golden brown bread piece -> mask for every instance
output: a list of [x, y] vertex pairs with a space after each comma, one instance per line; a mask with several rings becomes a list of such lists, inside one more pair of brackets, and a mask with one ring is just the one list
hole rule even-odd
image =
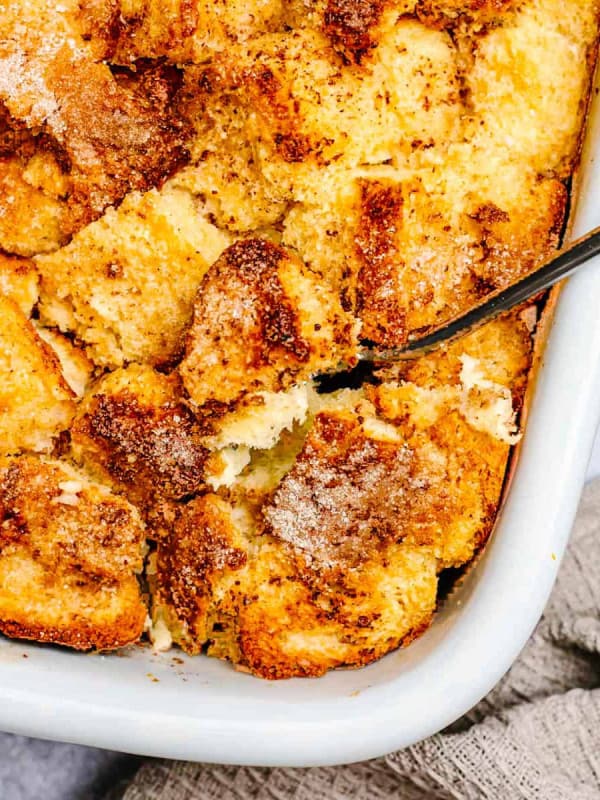
[[294, 381], [301, 381], [316, 373], [353, 360], [356, 344], [356, 328], [352, 317], [343, 310], [339, 299], [329, 287], [308, 271], [292, 253], [264, 239], [245, 239], [232, 245], [209, 270], [203, 280], [195, 301], [193, 322], [187, 334], [186, 355], [179, 368], [185, 387], [195, 405], [227, 408], [247, 394], [285, 389]]
[[24, 450], [50, 452], [57, 436], [69, 426], [75, 410], [72, 392], [64, 379], [59, 361], [53, 350], [45, 344], [14, 301], [0, 294], [0, 317], [2, 321], [0, 328], [0, 454], [12, 454]]
[[[434, 559], [426, 548], [390, 546], [381, 560], [367, 561], [356, 570], [323, 578], [298, 567], [295, 559], [279, 547], [265, 546], [249, 573], [248, 591], [251, 602], [239, 602], [238, 640], [239, 658], [235, 657], [235, 650], [218, 631], [211, 636], [216, 645], [209, 646], [208, 653], [228, 657], [245, 669], [264, 678], [317, 677], [329, 669], [341, 666], [361, 667], [403, 644], [408, 644], [428, 627], [435, 609], [437, 584]], [[229, 605], [223, 604], [224, 616], [216, 618], [230, 637], [232, 632], [227, 627]]]
[[189, 408], [182, 403], [179, 382], [176, 375], [168, 377], [144, 366], [132, 365], [125, 369], [117, 370], [102, 378], [92, 387], [79, 406], [71, 430], [71, 440], [74, 456], [101, 480], [121, 490], [125, 489], [128, 497], [141, 506], [146, 507], [159, 499], [174, 500], [197, 493], [205, 488], [204, 467], [208, 452], [203, 443], [203, 431]]
[[447, 33], [429, 30], [412, 19], [397, 20], [396, 13], [388, 13], [378, 36], [379, 41], [368, 62], [358, 67], [344, 64], [325, 36], [315, 30], [303, 29], [255, 38], [237, 61], [225, 64], [240, 101], [246, 107], [248, 135], [255, 146], [263, 173], [281, 193], [289, 193], [296, 202], [312, 202], [334, 176], [354, 181], [357, 175], [350, 170], [376, 165], [393, 166], [411, 141], [448, 136], [458, 123], [462, 108], [459, 89], [457, 56]]
[[5, 5], [0, 23], [0, 98], [12, 119], [49, 137], [69, 178], [67, 203], [70, 218], [63, 231], [67, 235], [100, 215], [106, 207], [120, 201], [131, 190], [144, 190], [162, 183], [187, 157], [184, 145], [185, 136], [180, 119], [174, 114], [173, 99], [179, 85], [178, 74], [172, 68], [159, 65], [142, 66], [118, 78], [106, 64], [98, 63], [74, 21], [78, 3], [67, 2], [61, 6], [47, 0], [28, 0], [24, 2], [10, 2]]
[[68, 157], [72, 187], [68, 203], [73, 218], [69, 227], [74, 231], [96, 218], [109, 206], [118, 203], [131, 191], [143, 191], [162, 184], [167, 177], [186, 161], [185, 136], [180, 120], [173, 112], [173, 99], [179, 84], [178, 74], [173, 70], [159, 66], [145, 70], [140, 66], [135, 72], [113, 75], [107, 66], [78, 61], [72, 64], [57, 63], [53, 65], [53, 87], [64, 118], [64, 137], [51, 130]]
[[228, 236], [206, 221], [198, 212], [193, 198], [187, 192], [166, 187], [161, 192], [151, 191], [144, 194], [131, 193], [118, 210], [112, 210], [77, 234], [69, 245], [54, 253], [38, 257], [36, 263], [42, 278], [40, 315], [43, 323], [76, 333], [87, 347], [87, 351], [95, 363], [115, 368], [127, 361], [141, 361], [156, 364], [172, 361], [180, 352], [183, 332], [190, 320], [196, 289], [207, 268], [230, 242]]
[[241, 516], [226, 501], [214, 494], [205, 494], [178, 508], [168, 536], [160, 540], [149, 567], [150, 586], [158, 593], [155, 599], [155, 625], [160, 619], [189, 652], [198, 653], [210, 635], [211, 627], [209, 622], [211, 610], [215, 608], [228, 587], [237, 579], [248, 558], [248, 543], [237, 522]]
[[186, 66], [179, 107], [194, 135], [189, 143], [190, 163], [173, 177], [172, 184], [187, 189], [195, 195], [205, 214], [221, 228], [237, 232], [246, 232], [277, 225], [286, 211], [286, 198], [274, 191], [262, 174], [253, 143], [246, 135], [246, 110], [232, 89], [226, 74], [214, 63]]
[[18, 458], [4, 458], [0, 464], [0, 631], [11, 636], [68, 645], [77, 649], [113, 649], [139, 639], [144, 626], [146, 613], [136, 575], [143, 568], [144, 532], [138, 512], [128, 503], [98, 484], [90, 483], [84, 474], [59, 461], [23, 456]]
[[67, 192], [68, 180], [51, 154], [41, 151], [26, 158], [11, 155], [0, 158], [0, 195], [3, 199], [0, 217], [0, 248], [7, 253], [29, 256], [54, 250], [66, 241], [65, 232], [68, 228], [67, 213], [63, 195]]
[[293, 467], [284, 477], [263, 510], [266, 532], [291, 545], [302, 555], [308, 565], [318, 570], [350, 571], [371, 557], [379, 558], [388, 545], [398, 543], [405, 537], [404, 524], [410, 529], [415, 523], [410, 517], [410, 504], [414, 502], [413, 484], [421, 482], [414, 454], [393, 428], [387, 429], [381, 426], [382, 437], [370, 435], [368, 425], [360, 422], [361, 410], [359, 406], [348, 413], [336, 410], [318, 413]]

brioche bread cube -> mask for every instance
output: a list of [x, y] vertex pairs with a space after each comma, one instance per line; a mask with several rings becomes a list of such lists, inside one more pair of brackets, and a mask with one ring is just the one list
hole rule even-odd
[[87, 347], [88, 353], [95, 363], [113, 368], [129, 360], [158, 364], [172, 361], [179, 354], [182, 334], [190, 319], [196, 290], [206, 270], [229, 242], [229, 238], [201, 216], [191, 195], [184, 190], [165, 189], [161, 192], [131, 193], [118, 209], [109, 209], [104, 216], [78, 233], [70, 244], [54, 253], [38, 257], [36, 262], [42, 278], [40, 316], [42, 323], [76, 335]]
[[136, 641], [144, 629], [146, 612], [137, 578], [142, 568], [144, 552], [144, 529], [138, 512], [125, 500], [112, 494], [106, 487], [90, 482], [85, 474], [61, 461], [30, 456], [0, 459], [0, 631], [9, 636], [65, 645], [81, 650], [94, 649], [108, 650]]
[[64, 228], [67, 224], [65, 220], [67, 209], [61, 194], [65, 187], [59, 167], [47, 153], [28, 159], [15, 155], [9, 158], [0, 158], [0, 195], [3, 199], [0, 221], [0, 250], [26, 257], [55, 250], [65, 242]]
[[49, 150], [68, 177], [61, 205], [68, 211], [67, 225], [58, 225], [67, 236], [100, 216], [106, 208], [121, 201], [129, 191], [144, 191], [162, 183], [179, 166], [186, 161], [183, 124], [172, 103], [178, 84], [176, 74], [159, 63], [140, 63], [128, 74], [116, 75], [86, 40], [75, 19], [79, 4], [68, 0], [61, 5], [48, 0], [25, 2], [11, 0], [3, 5], [0, 27], [0, 103], [16, 127], [25, 127], [40, 139], [33, 143], [38, 153]]
[[178, 508], [168, 536], [161, 538], [151, 559], [148, 570], [150, 587], [153, 592], [153, 637], [165, 627], [170, 638], [190, 653], [199, 653], [211, 632], [211, 615], [233, 584], [243, 576], [250, 550], [249, 530], [252, 523], [243, 512], [215, 494], [205, 494]]
[[173, 500], [205, 490], [204, 467], [208, 452], [204, 444], [202, 428], [188, 407], [182, 402], [179, 381], [176, 374], [169, 376], [156, 372], [149, 366], [132, 364], [103, 377], [93, 385], [80, 404], [71, 429], [71, 444], [74, 457], [99, 479], [120, 490], [124, 490], [132, 501], [146, 507], [156, 499]]
[[354, 358], [356, 327], [351, 315], [344, 311], [338, 296], [321, 280], [304, 267], [297, 257], [283, 248], [263, 239], [245, 239], [233, 244], [209, 270], [202, 282], [195, 301], [193, 321], [187, 335], [185, 357], [178, 368], [188, 394], [196, 406], [230, 407], [246, 395], [288, 388], [293, 381], [301, 381], [317, 371], [335, 367]]

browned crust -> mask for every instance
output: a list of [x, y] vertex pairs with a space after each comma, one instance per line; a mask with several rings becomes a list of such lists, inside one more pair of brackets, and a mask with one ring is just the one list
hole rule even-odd
[[34, 262], [30, 259], [18, 255], [5, 253], [0, 250], [0, 271], [2, 271], [6, 268], [16, 275], [24, 276], [35, 271]]
[[568, 203], [568, 193], [563, 183], [558, 180], [546, 181], [548, 196], [548, 206], [538, 219], [533, 214], [529, 225], [522, 228], [503, 210], [492, 204], [481, 205], [473, 212], [472, 217], [479, 225], [484, 258], [476, 265], [478, 278], [483, 282], [488, 292], [505, 286], [513, 282], [519, 277], [533, 271], [551, 256], [552, 252], [558, 248]]
[[229, 508], [223, 500], [213, 495], [206, 495], [195, 499], [186, 505], [177, 509], [169, 535], [158, 543], [157, 554], [157, 569], [160, 603], [167, 603], [176, 616], [179, 624], [184, 624], [196, 642], [185, 648], [195, 651], [208, 635], [206, 628], [206, 618], [209, 608], [215, 601], [212, 595], [215, 583], [223, 573], [240, 570], [247, 562], [247, 553], [235, 544], [235, 531], [228, 512]]
[[382, 442], [366, 437], [358, 420], [325, 413], [317, 416], [303, 449], [291, 471], [284, 477], [270, 501], [263, 509], [267, 532], [301, 552], [313, 568], [349, 569], [375, 557], [388, 543], [401, 541], [405, 532], [401, 521], [406, 514], [406, 487], [410, 482], [414, 466], [412, 453], [403, 442]]
[[399, 648], [403, 648], [409, 646], [414, 641], [425, 633], [430, 626], [435, 615], [432, 613], [417, 626], [416, 626], [401, 639], [398, 645]]
[[275, 74], [271, 68], [257, 60], [255, 66], [245, 71], [240, 79], [259, 102], [261, 107], [276, 124], [272, 136], [276, 149], [283, 160], [289, 163], [296, 163], [301, 162], [318, 149], [314, 147], [309, 137], [297, 130], [297, 121], [290, 107], [292, 99], [279, 78]]
[[304, 162], [312, 158], [319, 164], [327, 163], [323, 153], [333, 142], [328, 137], [303, 132], [299, 100], [294, 96], [294, 92], [285, 82], [285, 78], [277, 74], [271, 66], [271, 62], [264, 64], [264, 54], [259, 51], [253, 58], [252, 67], [234, 68], [230, 79], [238, 89], [242, 88], [251, 106], [258, 111], [267, 122], [261, 129], [261, 136], [268, 136], [272, 139], [273, 147], [284, 162], [291, 164]]
[[128, 13], [124, 10], [122, 0], [85, 0], [80, 6], [78, 20], [81, 26], [84, 40], [89, 41], [94, 48], [99, 58], [126, 65], [140, 60], [140, 56], [169, 57], [174, 53], [178, 53], [197, 30], [199, 21], [198, 3], [193, 0], [180, 0], [176, 15], [165, 15], [165, 24], [161, 26], [160, 36], [155, 40], [152, 54], [148, 53], [144, 47], [140, 53], [139, 39], [144, 39], [144, 26], [151, 22], [152, 9], [141, 5], [138, 13]]
[[[48, 343], [39, 337], [31, 321], [26, 319], [26, 326], [31, 338], [38, 350], [43, 366], [48, 370], [48, 374], [55, 376], [56, 383], [62, 393], [63, 391], [66, 399], [72, 400], [75, 396], [74, 393], [68, 384], [64, 376], [58, 355]], [[16, 307], [16, 304], [7, 297], [5, 302], [13, 302]]]
[[[51, 151], [69, 178], [70, 187], [67, 202], [71, 217], [65, 223], [65, 234], [71, 234], [98, 217], [107, 206], [119, 203], [128, 192], [158, 186], [189, 159], [186, 147], [187, 132], [176, 109], [175, 97], [181, 85], [181, 74], [173, 67], [161, 63], [139, 62], [133, 72], [112, 73], [108, 66], [84, 57], [76, 57], [67, 46], [59, 50], [45, 70], [46, 84], [60, 111], [57, 120], [49, 119], [33, 135], [22, 133], [22, 120], [1, 115], [0, 129], [9, 127], [18, 146], [17, 152], [28, 157], [38, 150]], [[39, 66], [34, 56], [23, 65], [24, 80], [34, 81]]]
[[[61, 566], [61, 555], [68, 555], [67, 565], [73, 566], [78, 577], [82, 575], [94, 583], [100, 574], [111, 583], [121, 575], [130, 574], [133, 568], [128, 566], [140, 554], [135, 552], [135, 545], [142, 539], [142, 528], [136, 520], [135, 510], [122, 499], [108, 493], [97, 498], [93, 504], [86, 500], [76, 502], [74, 507], [64, 505], [57, 500], [62, 494], [61, 482], [70, 480], [70, 474], [64, 470], [61, 462], [28, 455], [3, 458], [0, 462], [0, 549], [19, 542], [29, 546], [36, 535], [48, 548], [54, 535], [57, 543], [56, 552], [49, 549], [45, 556], [53, 570]], [[69, 524], [72, 538], [66, 545], [61, 537], [66, 536]], [[34, 548], [35, 558], [44, 556], [39, 548]], [[86, 491], [83, 483], [81, 491]]]
[[377, 46], [378, 42], [373, 30], [379, 22], [385, 7], [388, 3], [384, 0], [328, 0], [324, 11], [323, 22], [323, 29], [335, 49], [349, 62], [353, 62], [358, 65], [367, 54]]
[[67, 73], [58, 73], [55, 77], [56, 92], [67, 122], [64, 138], [53, 132], [69, 158], [73, 188], [69, 201], [74, 215], [73, 230], [77, 229], [98, 217], [107, 206], [117, 203], [131, 190], [145, 190], [159, 185], [188, 159], [183, 128], [173, 109], [173, 96], [177, 89], [178, 77], [173, 68], [157, 65], [142, 69], [139, 75], [129, 77], [128, 86], [118, 82], [103, 66], [78, 63]]
[[[53, 152], [57, 150], [56, 143], [49, 137], [31, 130], [22, 122], [13, 118], [4, 104], [0, 100], [0, 158], [15, 156], [24, 159], [31, 157], [38, 149], [45, 151], [49, 150]], [[57, 155], [64, 157], [64, 153], [58, 151]]]
[[79, 11], [77, 19], [80, 27], [83, 40], [89, 43], [94, 50], [95, 58], [112, 61], [116, 53], [118, 42], [125, 23], [118, 0], [86, 0], [79, 4]]
[[143, 632], [147, 615], [147, 608], [141, 602], [136, 608], [118, 618], [113, 624], [101, 627], [88, 623], [82, 618], [67, 627], [56, 627], [32, 624], [30, 620], [22, 619], [0, 619], [0, 632], [11, 638], [31, 640], [47, 644], [53, 644], [65, 646], [82, 651], [92, 650], [107, 651], [126, 646], [139, 640]]
[[[315, 661], [305, 661], [293, 663], [282, 659], [275, 643], [270, 650], [265, 640], [257, 641], [252, 634], [246, 634], [243, 630], [240, 635], [240, 649], [243, 656], [242, 665], [250, 670], [252, 674], [266, 680], [284, 680], [294, 678], [317, 678], [327, 673], [331, 668], [329, 664], [320, 664]], [[369, 665], [383, 656], [400, 648], [406, 647], [426, 632], [433, 620], [433, 614], [430, 614], [420, 623], [402, 637], [379, 647], [365, 648], [353, 656], [353, 661], [336, 665], [339, 669], [358, 669]]]
[[399, 284], [398, 251], [396, 237], [402, 223], [403, 200], [401, 186], [397, 184], [371, 181], [362, 181], [360, 188], [360, 217], [355, 241], [359, 264], [357, 292], [357, 312], [363, 323], [361, 336], [385, 346], [403, 341], [406, 335], [406, 313], [402, 301], [402, 292]]
[[304, 267], [285, 249], [263, 239], [244, 239], [229, 247], [206, 273], [196, 297], [193, 320], [187, 336], [185, 358], [179, 368], [185, 387], [195, 404], [203, 408], [207, 402], [209, 415], [222, 412], [231, 403], [247, 393], [262, 389], [273, 390], [287, 388], [296, 374], [309, 374], [312, 357], [321, 357], [303, 333], [300, 311], [283, 282], [281, 272], [289, 268], [294, 275], [304, 275]]
[[[300, 362], [306, 362], [310, 354], [310, 346], [301, 335], [298, 311], [291, 304], [286, 294], [278, 274], [280, 263], [290, 257], [285, 250], [264, 239], [247, 239], [236, 243], [226, 250], [205, 279], [204, 283], [217, 282], [221, 286], [226, 285], [228, 279], [233, 279], [242, 285], [247, 298], [252, 301], [252, 313], [247, 316], [255, 320], [254, 330], [250, 337], [245, 339], [245, 345], [250, 349], [251, 355], [249, 362], [253, 367], [261, 367], [269, 364], [273, 356], [272, 351], [281, 349]], [[195, 305], [195, 323], [201, 312], [201, 305]]]
[[286, 294], [278, 274], [278, 269], [282, 260], [289, 258], [289, 254], [283, 249], [263, 239], [248, 239], [231, 246], [223, 257], [223, 271], [234, 271], [247, 288], [250, 295], [255, 299], [259, 330], [251, 362], [253, 366], [262, 366], [270, 362], [272, 348], [280, 348], [288, 352], [296, 359], [306, 363], [310, 354], [310, 346], [301, 336], [298, 309], [293, 307]]
[[[503, 288], [539, 267], [558, 247], [568, 201], [567, 191], [563, 182], [554, 178], [540, 178], [536, 186], [535, 202], [527, 209], [527, 224], [519, 225], [514, 210], [510, 213], [490, 202], [476, 204], [470, 213], [464, 215], [463, 229], [454, 231], [459, 245], [452, 241], [452, 229], [431, 201], [431, 208], [417, 206], [417, 215], [421, 225], [428, 224], [431, 233], [423, 236], [422, 248], [438, 248], [440, 255], [432, 260], [431, 275], [419, 260], [421, 241], [412, 239], [410, 219], [405, 219], [402, 184], [376, 181], [362, 182], [359, 202], [359, 219], [355, 241], [358, 265], [356, 291], [356, 307], [363, 324], [360, 336], [384, 346], [401, 345], [410, 333], [423, 333], [456, 316], [492, 292]], [[469, 263], [453, 286], [444, 276], [452, 263], [450, 258]], [[423, 193], [419, 189], [419, 202], [423, 203]], [[410, 193], [415, 188], [407, 185], [406, 192]]]
[[[0, 449], [1, 454], [27, 449], [46, 452], [51, 446], [51, 440], [68, 426], [75, 411], [74, 394], [64, 378], [59, 360], [53, 349], [39, 337], [31, 321], [27, 318], [14, 299], [0, 293], [0, 311], [3, 321], [3, 328], [0, 332], [2, 352], [2, 371], [7, 370], [3, 377], [8, 379], [0, 392], [0, 410], [3, 434]], [[31, 415], [41, 417], [37, 427], [31, 424]], [[14, 383], [17, 375], [25, 376], [21, 387]]]
[[0, 159], [15, 157], [23, 164], [37, 153], [50, 154], [67, 180], [70, 167], [68, 155], [56, 139], [47, 132], [41, 129], [31, 129], [22, 121], [14, 118], [9, 112], [5, 105], [0, 100]]
[[[0, 594], [0, 630], [8, 635], [67, 645], [80, 649], [110, 649], [130, 643], [141, 636], [147, 614], [135, 573], [142, 568], [143, 527], [135, 509], [123, 500], [87, 482], [84, 476], [71, 470], [58, 461], [23, 456], [1, 460], [0, 465], [0, 572], [2, 583]], [[80, 494], [68, 496], [71, 481], [77, 481]], [[24, 575], [20, 571], [23, 564], [27, 565]]]
[[209, 453], [202, 443], [202, 431], [192, 412], [183, 403], [167, 402], [160, 406], [148, 406], [140, 403], [135, 395], [125, 392], [114, 395], [97, 394], [87, 405], [85, 412], [78, 416], [72, 427], [72, 439], [81, 446], [85, 458], [99, 464], [118, 482], [127, 487], [132, 498], [148, 500], [156, 495], [171, 499], [177, 499], [204, 489], [204, 466]]
[[418, 0], [415, 10], [418, 19], [427, 26], [439, 29], [450, 29], [462, 25], [472, 25], [477, 29], [488, 25], [499, 24], [505, 21], [511, 10], [515, 9], [518, 4], [516, 0]]
[[[439, 566], [467, 562], [491, 532], [509, 446], [470, 426], [456, 408], [444, 410], [437, 419], [420, 427], [410, 414], [390, 414], [375, 385], [368, 396], [383, 418], [392, 422], [400, 440], [394, 443], [392, 430], [378, 427], [380, 439], [366, 433], [373, 408], [361, 404], [338, 410], [319, 413], [295, 463], [262, 509], [266, 522], [239, 576], [230, 575], [225, 593], [211, 589], [203, 596], [195, 628], [187, 621], [187, 634], [178, 639], [187, 651], [198, 652], [207, 640], [209, 653], [230, 659], [241, 668], [267, 679], [317, 677], [333, 667], [366, 665], [399, 646], [409, 644], [428, 627], [434, 600], [434, 584], [411, 597], [411, 581], [419, 572], [422, 557]], [[479, 330], [470, 343], [455, 343], [448, 354], [437, 353], [405, 366], [404, 378], [423, 388], [447, 388], [458, 383], [464, 345], [473, 358], [503, 352], [495, 368], [507, 386], [515, 387], [517, 404], [529, 362], [530, 338], [527, 326], [516, 317], [493, 323], [493, 335]], [[380, 592], [380, 568], [390, 576], [405, 575], [406, 604], [400, 609], [389, 608]], [[402, 474], [393, 473], [395, 455], [402, 451]], [[198, 579], [204, 588], [213, 578], [203, 572]], [[373, 462], [364, 457], [364, 445], [372, 447]], [[382, 615], [387, 616], [383, 635], [379, 636]], [[381, 468], [383, 475], [370, 472], [373, 464]], [[389, 387], [398, 390], [399, 374]], [[219, 626], [213, 635], [211, 620]]]

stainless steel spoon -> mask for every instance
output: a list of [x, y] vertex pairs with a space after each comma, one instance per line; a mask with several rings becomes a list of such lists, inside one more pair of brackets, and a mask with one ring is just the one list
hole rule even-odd
[[364, 347], [359, 350], [358, 359], [367, 362], [390, 362], [415, 358], [433, 350], [441, 344], [460, 337], [509, 310], [573, 273], [594, 256], [600, 253], [600, 226], [561, 250], [541, 267], [512, 285], [502, 290], [462, 315], [446, 323], [426, 335], [409, 338], [406, 344], [396, 348], [380, 349], [373, 347]]

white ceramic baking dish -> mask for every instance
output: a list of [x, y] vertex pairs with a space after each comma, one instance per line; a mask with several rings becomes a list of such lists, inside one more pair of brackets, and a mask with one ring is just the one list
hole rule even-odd
[[[473, 706], [495, 684], [516, 657], [542, 613], [564, 551], [580, 493], [600, 407], [600, 262], [597, 258], [560, 293], [514, 478], [496, 530], [479, 564], [445, 604], [430, 630], [416, 643], [362, 670], [334, 672], [320, 679], [266, 682], [238, 672], [222, 662], [202, 657], [190, 659], [176, 651], [158, 656], [139, 646], [112, 656], [87, 655], [0, 639], [0, 729], [13, 732], [145, 754], [224, 763], [303, 766], [349, 762], [377, 756], [412, 743], [441, 729]], [[600, 152], [600, 102], [593, 103], [573, 233], [577, 236], [600, 222], [600, 165], [593, 155]]]

